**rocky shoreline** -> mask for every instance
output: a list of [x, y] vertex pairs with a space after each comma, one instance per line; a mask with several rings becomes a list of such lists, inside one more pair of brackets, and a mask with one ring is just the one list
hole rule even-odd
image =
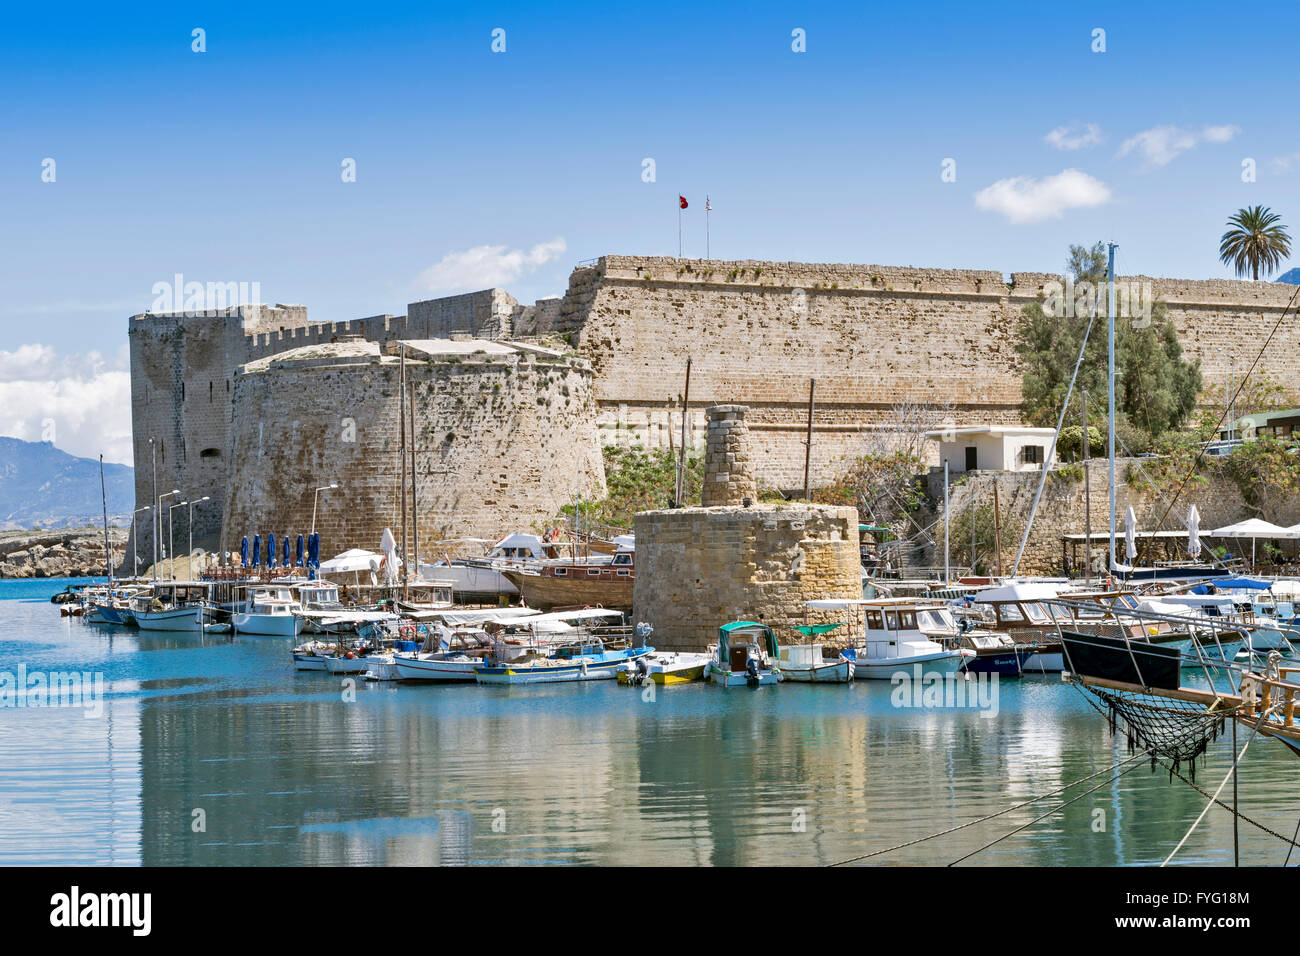
[[[80, 528], [43, 531], [27, 530], [0, 532], [0, 578], [43, 578], [104, 576], [106, 572], [103, 528]], [[110, 549], [115, 563], [121, 562], [129, 533], [127, 528], [110, 527], [108, 532]]]

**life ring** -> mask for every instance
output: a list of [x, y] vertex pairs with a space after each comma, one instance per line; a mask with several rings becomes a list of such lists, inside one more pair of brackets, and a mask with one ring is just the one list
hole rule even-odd
[[416, 633], [415, 626], [407, 624], [408, 625], [402, 625], [399, 629], [399, 637], [414, 637]]

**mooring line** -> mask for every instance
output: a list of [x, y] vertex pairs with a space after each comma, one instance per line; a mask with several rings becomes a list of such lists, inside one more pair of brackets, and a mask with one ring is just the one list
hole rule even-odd
[[1035, 803], [1068, 790], [1104, 774], [1110, 774], [1123, 765], [1148, 755], [1148, 751], [1144, 750], [1110, 766], [1051, 791], [1049, 791], [1025, 801], [988, 815], [920, 838], [853, 858], [829, 864], [829, 866], [843, 866], [925, 842], [985, 822]]

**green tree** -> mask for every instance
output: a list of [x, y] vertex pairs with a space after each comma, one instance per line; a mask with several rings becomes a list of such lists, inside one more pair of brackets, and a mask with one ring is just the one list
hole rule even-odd
[[1232, 266], [1239, 277], [1250, 271], [1254, 280], [1259, 280], [1261, 267], [1268, 272], [1274, 272], [1290, 254], [1290, 238], [1278, 214], [1263, 206], [1241, 208], [1227, 220], [1231, 228], [1221, 237], [1220, 254], [1221, 261]]
[[[1055, 426], [1094, 307], [1097, 314], [1088, 341], [1075, 390], [1077, 402], [1083, 389], [1089, 393], [1089, 416], [1105, 415], [1108, 365], [1105, 311], [1107, 256], [1103, 243], [1088, 247], [1071, 245], [1066, 268], [1074, 280], [1075, 304], [1072, 316], [1053, 302], [1025, 305], [1015, 329], [1015, 346], [1022, 370], [1022, 414], [1029, 423], [1042, 426]], [[1186, 361], [1164, 302], [1148, 302], [1150, 314], [1116, 317], [1117, 416], [1153, 438], [1182, 426], [1193, 412], [1202, 383], [1199, 362]]]

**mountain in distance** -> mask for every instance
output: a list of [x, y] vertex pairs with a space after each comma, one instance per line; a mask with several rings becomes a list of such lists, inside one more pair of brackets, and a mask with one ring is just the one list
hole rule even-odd
[[[51, 442], [31, 442], [9, 437], [0, 437], [0, 530], [71, 528], [102, 524], [103, 516], [99, 463], [97, 459], [80, 458], [55, 448]], [[110, 525], [129, 525], [133, 507], [134, 489], [133, 469], [129, 466], [105, 462], [104, 481]]]
[[1300, 285], [1300, 267], [1294, 267], [1277, 278], [1275, 282]]

